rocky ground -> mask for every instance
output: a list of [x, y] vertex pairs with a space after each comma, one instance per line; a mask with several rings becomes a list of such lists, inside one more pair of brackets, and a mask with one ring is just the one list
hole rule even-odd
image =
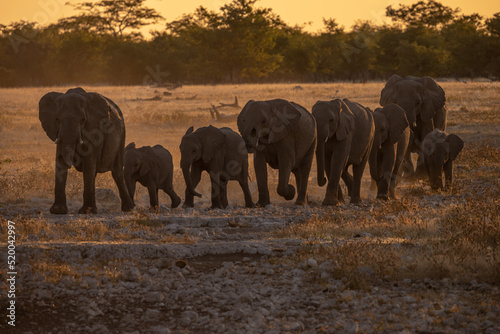
[[[18, 246], [17, 307], [16, 332], [25, 333], [302, 333], [399, 333], [403, 332], [418, 333], [500, 333], [500, 292], [497, 285], [450, 278], [399, 279], [381, 275], [375, 266], [358, 266], [355, 274], [369, 284], [353, 285], [352, 275], [343, 275], [336, 260], [308, 251], [304, 257], [303, 249], [338, 248], [345, 244], [361, 244], [373, 241], [375, 237], [369, 232], [363, 232], [340, 239], [300, 239], [277, 233], [292, 226], [301, 224], [323, 210], [314, 205], [301, 209], [273, 205], [260, 210], [233, 209], [229, 211], [209, 210], [177, 210], [127, 215], [106, 213], [87, 218], [95, 226], [102, 226], [99, 231], [82, 228], [91, 240], [91, 233], [100, 234], [94, 241], [81, 241], [75, 231], [68, 230], [74, 241], [60, 240], [56, 231], [82, 220], [82, 216], [72, 215], [65, 218], [33, 212], [32, 216], [59, 229], [44, 229], [17, 236], [24, 241]], [[339, 215], [369, 215], [376, 202], [368, 200], [361, 206], [344, 206], [337, 209]], [[458, 204], [464, 199], [460, 196], [446, 198], [441, 194], [421, 198], [438, 206]], [[2, 280], [2, 299], [6, 300], [7, 285]], [[4, 330], [13, 331], [3, 321], [0, 325]], [[141, 224], [126, 225], [132, 220]], [[395, 242], [392, 247], [401, 247], [401, 243]]]

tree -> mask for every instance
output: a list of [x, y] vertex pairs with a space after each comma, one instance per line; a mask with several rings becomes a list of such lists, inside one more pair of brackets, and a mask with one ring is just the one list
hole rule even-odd
[[486, 19], [486, 25], [487, 29], [492, 36], [500, 37], [500, 12], [498, 12], [494, 14], [492, 18], [490, 18]]
[[144, 6], [145, 0], [102, 0], [96, 3], [90, 2], [82, 2], [73, 6], [78, 10], [84, 11], [79, 15], [70, 17], [59, 20], [58, 25], [61, 29], [68, 30], [73, 30], [84, 29], [90, 31], [94, 31], [101, 34], [110, 34], [116, 37], [122, 37], [127, 29], [137, 30], [141, 27], [156, 23], [160, 20], [164, 19], [156, 10]]
[[434, 0], [429, 0], [427, 1], [420, 1], [411, 5], [400, 4], [398, 9], [393, 8], [392, 5], [386, 8], [386, 16], [391, 18], [395, 22], [399, 23], [405, 26], [417, 25], [422, 24], [429, 27], [436, 28], [446, 24], [451, 21], [460, 10], [458, 9], [453, 9]]

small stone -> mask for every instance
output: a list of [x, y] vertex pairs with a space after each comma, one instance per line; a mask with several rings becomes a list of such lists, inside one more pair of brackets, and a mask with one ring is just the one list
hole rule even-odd
[[161, 311], [157, 309], [147, 309], [145, 313], [145, 318], [148, 320], [153, 320], [157, 319], [161, 315]]
[[144, 301], [150, 303], [159, 303], [163, 301], [164, 299], [164, 295], [160, 292], [148, 292], [144, 297]]
[[298, 321], [297, 321], [290, 323], [289, 328], [290, 330], [295, 332], [302, 331], [304, 330], [304, 326], [302, 322]]
[[251, 292], [247, 290], [239, 296], [239, 300], [242, 302], [244, 302], [249, 303], [253, 301], [254, 297], [254, 296]]
[[318, 265], [317, 261], [314, 259], [311, 258], [307, 260], [307, 265], [310, 267], [317, 267]]
[[149, 327], [149, 332], [153, 334], [170, 334], [171, 332], [169, 328], [158, 325], [160, 326], [154, 326], [150, 328]]
[[403, 299], [404, 302], [408, 304], [412, 304], [417, 302], [417, 301], [414, 297], [410, 296], [405, 296]]

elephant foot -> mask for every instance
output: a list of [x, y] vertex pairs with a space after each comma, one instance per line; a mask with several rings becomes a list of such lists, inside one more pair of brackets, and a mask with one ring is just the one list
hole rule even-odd
[[358, 204], [362, 202], [362, 201], [360, 197], [352, 197], [350, 203], [351, 204]]
[[185, 208], [192, 208], [194, 207], [194, 203], [184, 202], [182, 207]]
[[66, 205], [59, 205], [53, 204], [50, 209], [50, 213], [53, 214], [66, 214], [68, 213], [68, 209]]
[[245, 205], [246, 208], [254, 208], [255, 206], [256, 205], [252, 202], [247, 202]]
[[212, 210], [217, 209], [224, 209], [222, 205], [220, 204], [218, 205], [213, 205], [209, 208]]
[[123, 204], [122, 203], [121, 210], [124, 212], [128, 212], [132, 211], [135, 206], [135, 203], [132, 203], [127, 205]]
[[181, 201], [180, 197], [177, 196], [177, 197], [172, 198], [171, 208], [176, 208], [180, 205]]
[[336, 206], [341, 204], [342, 203], [337, 200], [338, 199], [333, 199], [325, 198], [322, 203], [323, 206]]
[[256, 203], [256, 207], [260, 207], [263, 208], [270, 204], [271, 204], [269, 200], [260, 200]]
[[305, 200], [299, 200], [297, 199], [295, 203], [295, 205], [302, 206], [306, 206], [307, 204], [307, 200], [303, 199]]
[[288, 187], [286, 193], [281, 193], [283, 192], [278, 191], [278, 194], [283, 197], [287, 200], [292, 200], [295, 196], [295, 189], [292, 185], [288, 185]]
[[386, 194], [379, 194], [378, 196], [377, 194], [377, 199], [379, 199], [387, 201], [389, 200], [389, 196]]
[[83, 206], [79, 209], [78, 213], [81, 214], [97, 214], [97, 208], [95, 207], [89, 207]]

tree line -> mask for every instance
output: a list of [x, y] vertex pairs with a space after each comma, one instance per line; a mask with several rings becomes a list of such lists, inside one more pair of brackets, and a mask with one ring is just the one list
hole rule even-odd
[[202, 6], [178, 19], [165, 24], [165, 29], [152, 32], [152, 37], [146, 38], [139, 32], [139, 28], [164, 20], [159, 13], [143, 4], [145, 0], [102, 0], [95, 3], [84, 2], [75, 6], [80, 14], [62, 19], [54, 24], [41, 26], [34, 22], [22, 21], [0, 26], [0, 86], [88, 84], [132, 85], [177, 82], [200, 84], [297, 81], [302, 82], [361, 81], [385, 79], [392, 74], [443, 77], [488, 77], [495, 80], [500, 79], [500, 12], [487, 19], [477, 14], [463, 15], [459, 9], [445, 6], [434, 0], [420, 1], [410, 5], [388, 6], [385, 15], [391, 20], [391, 24], [376, 24], [370, 21], [358, 21], [348, 31], [332, 18], [324, 19], [324, 27], [317, 33], [306, 32], [304, 27], [287, 25], [272, 9], [259, 7], [256, 0], [235, 0], [222, 6], [218, 12], [210, 11]]

